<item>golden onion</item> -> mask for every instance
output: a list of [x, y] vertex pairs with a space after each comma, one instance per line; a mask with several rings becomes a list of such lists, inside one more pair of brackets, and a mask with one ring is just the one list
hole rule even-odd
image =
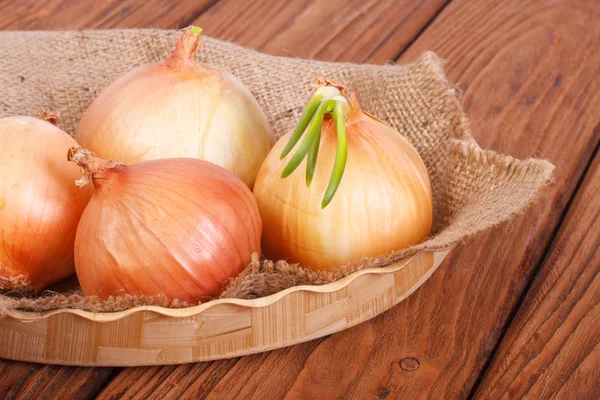
[[[284, 259], [318, 270], [330, 270], [363, 257], [379, 256], [423, 241], [430, 233], [432, 222], [432, 195], [428, 172], [419, 155], [407, 139], [385, 123], [361, 110], [354, 96], [348, 94], [340, 84], [319, 78], [322, 86], [308, 104], [297, 128], [280, 139], [270, 153], [259, 171], [254, 189], [263, 221], [262, 247], [266, 256], [273, 259]], [[306, 175], [295, 169], [299, 167], [306, 170]]]
[[229, 72], [195, 61], [195, 56], [202, 43], [199, 27], [189, 27], [181, 36], [171, 57], [162, 62], [143, 65], [131, 71], [114, 82], [99, 95], [85, 112], [76, 130], [75, 138], [79, 144], [105, 159], [120, 160], [128, 164], [155, 159], [185, 157], [204, 159], [223, 167], [241, 178], [251, 188], [258, 170], [272, 146], [274, 141], [270, 124], [256, 100], [240, 80]]
[[69, 148], [76, 144], [73, 138], [54, 125], [56, 117], [49, 114], [42, 114], [49, 121], [23, 116], [0, 118], [0, 287], [27, 286], [33, 289], [42, 289], [74, 273], [74, 250], [75, 232], [81, 216], [93, 192], [92, 188], [79, 189], [72, 183], [79, 175], [78, 168], [67, 161], [65, 156]]
[[198, 301], [217, 296], [228, 280], [241, 272], [250, 262], [252, 253], [260, 253], [261, 221], [255, 199], [248, 187], [237, 177], [223, 168], [202, 160], [187, 158], [154, 160], [128, 165], [101, 159], [83, 148], [71, 148], [68, 158], [80, 166], [85, 175], [77, 184], [81, 186], [91, 181], [96, 189], [81, 218], [75, 240], [75, 267], [83, 292], [87, 295], [97, 295], [103, 298], [125, 294], [163, 296], [172, 300]]

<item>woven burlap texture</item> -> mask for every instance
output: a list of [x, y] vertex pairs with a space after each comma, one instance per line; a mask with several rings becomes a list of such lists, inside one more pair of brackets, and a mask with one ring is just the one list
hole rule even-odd
[[[223, 292], [222, 297], [250, 298], [268, 295], [294, 285], [305, 284], [321, 284], [341, 277], [356, 269], [385, 265], [422, 250], [447, 249], [522, 212], [551, 178], [554, 166], [547, 161], [535, 159], [521, 161], [480, 148], [472, 137], [467, 119], [460, 106], [456, 88], [448, 83], [443, 71], [443, 63], [431, 52], [424, 53], [416, 62], [406, 65], [360, 65], [324, 62], [268, 56], [227, 42], [206, 38], [199, 60], [231, 71], [247, 85], [269, 117], [277, 136], [281, 136], [295, 125], [313, 90], [310, 83], [317, 74], [341, 82], [355, 91], [363, 109], [386, 121], [409, 139], [420, 153], [429, 171], [434, 195], [434, 225], [431, 237], [422, 244], [374, 259], [365, 259], [343, 267], [335, 274], [315, 273], [282, 261], [256, 260]], [[60, 127], [72, 135], [85, 108], [111, 81], [138, 65], [165, 59], [170, 53], [180, 32], [155, 30], [114, 30], [108, 31], [56, 32], [0, 32], [0, 85], [3, 95], [0, 101], [0, 116], [21, 115], [37, 115], [41, 107], [58, 112], [61, 118]], [[0, 316], [11, 309], [46, 310], [69, 307], [95, 311], [114, 311], [145, 304], [181, 307], [189, 304], [171, 303], [159, 298], [124, 297], [107, 301], [86, 297], [75, 291], [65, 294], [47, 292], [35, 298], [11, 295], [0, 296]]]

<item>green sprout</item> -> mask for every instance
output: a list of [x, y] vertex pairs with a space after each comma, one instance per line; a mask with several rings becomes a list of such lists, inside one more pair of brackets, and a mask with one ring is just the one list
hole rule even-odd
[[296, 145], [302, 136], [306, 133], [300, 145], [283, 170], [281, 175], [284, 179], [292, 174], [307, 156], [306, 185], [310, 186], [315, 172], [320, 142], [323, 119], [329, 114], [335, 123], [337, 131], [337, 147], [335, 160], [330, 180], [320, 207], [323, 209], [330, 203], [340, 184], [344, 172], [347, 159], [347, 137], [345, 124], [350, 110], [349, 102], [338, 89], [332, 86], [325, 86], [318, 89], [315, 94], [307, 104], [299, 121], [281, 155], [281, 159], [285, 158]]

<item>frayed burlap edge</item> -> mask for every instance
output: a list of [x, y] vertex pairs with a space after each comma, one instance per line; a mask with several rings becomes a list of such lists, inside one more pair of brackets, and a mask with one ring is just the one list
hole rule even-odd
[[26, 275], [18, 275], [20, 276], [6, 277], [0, 276], [0, 291], [7, 293], [16, 292], [14, 293], [31, 295], [36, 293], [37, 289], [31, 287], [28, 280]]
[[[170, 300], [162, 296], [141, 296], [125, 295], [111, 298], [104, 300], [96, 296], [86, 296], [80, 293], [66, 295], [58, 293], [48, 292], [43, 292], [40, 296], [34, 299], [26, 297], [16, 298], [4, 296], [0, 296], [0, 318], [8, 316], [10, 310], [20, 310], [36, 312], [40, 312], [61, 309], [76, 309], [94, 312], [120, 311], [140, 306], [156, 306], [168, 308], [182, 308], [191, 307], [199, 304], [202, 302], [183, 302], [176, 299]], [[107, 310], [106, 304], [111, 304], [110, 310]]]

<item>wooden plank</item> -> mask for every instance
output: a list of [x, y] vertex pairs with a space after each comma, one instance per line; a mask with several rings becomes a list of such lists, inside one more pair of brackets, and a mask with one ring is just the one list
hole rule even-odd
[[476, 393], [476, 398], [527, 398], [539, 399], [554, 398], [591, 399], [600, 397], [600, 203], [600, 154], [596, 154], [595, 160], [575, 198], [568, 214], [539, 274], [536, 278], [498, 350], [490, 367]]
[[256, 49], [269, 54], [293, 57], [337, 61], [380, 63], [395, 59], [449, 0], [409, 0], [399, 1], [359, 0], [335, 1], [301, 0], [281, 2], [270, 0], [259, 0], [243, 4], [238, 0], [223, 0], [192, 22], [204, 29], [207, 35], [238, 43], [248, 48]]
[[216, 364], [208, 363], [185, 364], [177, 366], [137, 368], [127, 368], [122, 370], [121, 376], [126, 379], [121, 379], [111, 385], [111, 390], [102, 392], [98, 399], [131, 399], [135, 398], [142, 399], [180, 399], [185, 392], [194, 384], [199, 382], [203, 388], [197, 391], [198, 395], [190, 398], [202, 398], [202, 391], [209, 391], [232, 367], [237, 360], [225, 360]]
[[11, 399], [52, 397], [53, 398], [68, 399], [73, 398], [80, 399], [93, 397], [110, 379], [115, 370], [111, 368], [82, 368], [40, 365], [0, 360], [0, 398], [7, 400]]
[[113, 0], [109, 1], [85, 0], [49, 0], [45, 1], [29, 0], [2, 0], [0, 4], [0, 30], [50, 30], [128, 28], [182, 28], [216, 2], [216, 0], [187, 1], [183, 0]]
[[[216, 398], [233, 398], [231, 393], [239, 392], [255, 398], [280, 398], [287, 392], [289, 383], [285, 380], [274, 391], [270, 385], [267, 392], [263, 391], [261, 382], [273, 379], [274, 370], [278, 374], [284, 371], [288, 374], [293, 375], [299, 374], [303, 364], [299, 361], [309, 356], [313, 348], [317, 346], [320, 340], [315, 340], [300, 346], [296, 346], [245, 357], [220, 361], [167, 367], [133, 368], [124, 369], [99, 395], [99, 400], [114, 399], [156, 399], [205, 398], [210, 395]], [[229, 388], [230, 393], [221, 393], [223, 387]], [[218, 384], [219, 389], [213, 391]], [[252, 370], [252, 374], [247, 373]], [[261, 392], [263, 397], [259, 396]]]

